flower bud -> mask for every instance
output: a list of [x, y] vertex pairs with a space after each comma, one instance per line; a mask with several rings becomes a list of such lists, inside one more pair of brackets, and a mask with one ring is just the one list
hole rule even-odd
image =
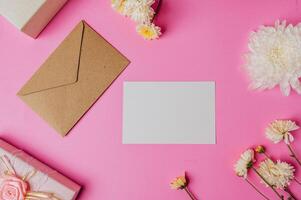
[[256, 147], [255, 150], [256, 152], [261, 154], [264, 153], [265, 153], [265, 147], [261, 145], [260, 145]]

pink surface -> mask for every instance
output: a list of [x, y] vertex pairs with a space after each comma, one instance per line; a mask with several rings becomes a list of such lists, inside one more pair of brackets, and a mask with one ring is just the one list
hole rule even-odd
[[[286, 19], [293, 24], [301, 21], [301, 3], [296, 0], [254, 0], [250, 1], [232, 0], [187, 0], [183, 1], [165, 0], [157, 21], [166, 31], [160, 40], [151, 42], [143, 41], [135, 32], [134, 24], [111, 10], [109, 0], [70, 0], [36, 40], [32, 39], [18, 31], [1, 17], [0, 22], [0, 114], [0, 126], [1, 136], [21, 148], [65, 174], [85, 187], [79, 200], [118, 200], [188, 199], [184, 192], [169, 190], [169, 181], [186, 169], [191, 177], [191, 190], [201, 199], [211, 200], [226, 199], [238, 199], [251, 200], [260, 198], [248, 185], [234, 175], [232, 167], [240, 152], [252, 144], [262, 143], [273, 148], [272, 155], [276, 157], [285, 158], [287, 151], [283, 145], [274, 146], [265, 139], [263, 132], [267, 123], [277, 118], [292, 118], [301, 123], [300, 108], [301, 97], [294, 94], [288, 97], [282, 96], [278, 89], [262, 93], [247, 90], [248, 81], [241, 67], [243, 63], [243, 54], [247, 49], [248, 33], [262, 24], [273, 24], [276, 19]], [[89, 24], [128, 57], [132, 63], [83, 118], [67, 137], [63, 139], [14, 95], [70, 31], [81, 19], [85, 19]], [[217, 85], [216, 117], [218, 145], [122, 145], [122, 81], [157, 81], [186, 81], [215, 80]], [[297, 150], [301, 156], [301, 136], [296, 134]], [[298, 194], [298, 185], [292, 184], [292, 190]], [[301, 198], [300, 187], [298, 197]], [[269, 191], [263, 187], [263, 191]]]

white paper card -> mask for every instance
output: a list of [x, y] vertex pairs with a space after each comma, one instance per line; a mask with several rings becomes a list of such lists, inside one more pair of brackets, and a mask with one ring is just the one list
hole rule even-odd
[[126, 144], [215, 144], [216, 140], [215, 131], [215, 82], [124, 82], [123, 117], [123, 143]]

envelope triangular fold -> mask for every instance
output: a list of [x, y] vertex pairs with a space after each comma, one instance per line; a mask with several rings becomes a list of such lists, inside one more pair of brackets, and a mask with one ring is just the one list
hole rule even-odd
[[78, 77], [79, 61], [81, 50], [82, 41], [84, 26], [83, 22], [75, 27], [75, 28], [65, 39], [60, 45], [47, 59], [38, 70], [22, 88], [18, 94], [20, 95], [24, 95], [65, 85], [76, 82]]

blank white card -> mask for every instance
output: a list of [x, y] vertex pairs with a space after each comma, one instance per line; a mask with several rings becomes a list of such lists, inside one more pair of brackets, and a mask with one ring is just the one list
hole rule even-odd
[[124, 82], [124, 88], [123, 111], [123, 143], [126, 144], [215, 144], [216, 140], [215, 131], [215, 82]]

